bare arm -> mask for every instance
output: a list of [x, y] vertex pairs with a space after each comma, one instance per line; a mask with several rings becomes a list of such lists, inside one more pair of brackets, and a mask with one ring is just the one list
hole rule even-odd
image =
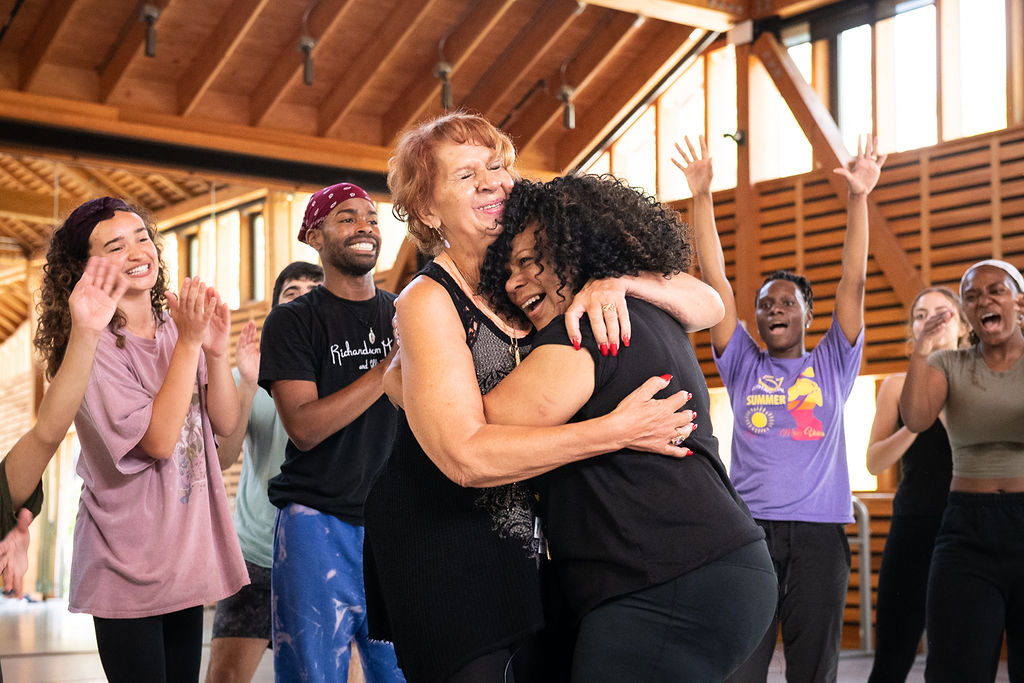
[[207, 305], [206, 286], [201, 281], [186, 278], [178, 295], [168, 293], [169, 309], [178, 329], [178, 338], [170, 359], [168, 370], [160, 389], [154, 398], [150, 423], [139, 444], [152, 458], [166, 459], [172, 456], [181, 432], [187, 412], [191, 404], [197, 373], [199, 356], [214, 307]]
[[847, 340], [853, 345], [859, 335], [864, 323], [864, 298], [868, 249], [868, 216], [867, 197], [877, 183], [886, 155], [876, 155], [877, 140], [868, 135], [863, 147], [858, 137], [858, 151], [849, 168], [837, 168], [834, 172], [846, 178], [849, 190], [847, 206], [847, 229], [843, 247], [841, 277], [836, 290], [834, 314]]
[[697, 253], [702, 279], [719, 294], [723, 305], [723, 315], [720, 322], [711, 327], [710, 334], [715, 352], [720, 355], [724, 350], [738, 323], [738, 316], [734, 293], [726, 275], [724, 256], [715, 221], [711, 189], [713, 174], [712, 162], [705, 139], [703, 135], [698, 138], [700, 149], [699, 156], [688, 138], [684, 138], [687, 150], [676, 144], [676, 149], [683, 162], [673, 159], [673, 163], [683, 171], [693, 195], [694, 208], [693, 223]]
[[218, 443], [218, 456], [221, 469], [226, 471], [239, 457], [248, 427], [248, 419], [254, 398], [258, 388], [257, 384], [260, 358], [259, 339], [256, 333], [256, 327], [254, 321], [250, 321], [243, 327], [236, 345], [236, 366], [239, 371], [239, 381], [237, 387], [239, 418], [235, 429], [228, 435], [221, 438]]
[[944, 373], [928, 363], [928, 357], [935, 348], [939, 332], [952, 312], [940, 312], [926, 320], [918, 336], [915, 341], [899, 402], [899, 409], [905, 425], [910, 431], [918, 433], [927, 429], [938, 418], [947, 398], [948, 384]]
[[83, 399], [91, 372], [93, 359], [100, 336], [116, 310], [117, 303], [127, 288], [127, 282], [120, 274], [125, 258], [91, 257], [82, 275], [69, 297], [72, 327], [68, 344], [63, 361], [40, 404], [36, 423], [13, 447], [7, 456], [6, 472], [14, 510], [21, 507], [34, 491], [50, 459], [63, 440]]
[[899, 398], [904, 382], [905, 374], [896, 374], [885, 379], [880, 387], [876, 402], [876, 411], [866, 452], [866, 467], [871, 474], [877, 475], [897, 463], [916, 438], [916, 434], [898, 423]]
[[228, 360], [227, 350], [230, 334], [230, 308], [211, 287], [207, 290], [208, 300], [207, 305], [214, 308], [212, 313], [202, 348], [207, 362], [207, 399], [205, 407], [215, 434], [221, 436], [233, 433], [240, 420], [239, 407], [236, 387]]
[[678, 435], [675, 427], [685, 425], [685, 416], [675, 413], [686, 398], [684, 391], [660, 402], [651, 397], [666, 386], [666, 380], [654, 377], [624, 402], [625, 408], [588, 422], [546, 427], [488, 424], [476, 379], [471, 352], [464, 342], [465, 330], [445, 290], [435, 282], [420, 277], [404, 290], [397, 303], [403, 342], [403, 379], [407, 416], [421, 446], [434, 463], [454, 482], [463, 486], [490, 486], [516, 481], [574, 461], [629, 446], [666, 455], [683, 455], [684, 450], [667, 443]]
[[384, 373], [397, 350], [397, 345], [387, 356], [352, 383], [329, 395], [319, 399], [316, 385], [313, 381], [297, 380], [282, 380], [272, 383], [271, 393], [285, 429], [293, 443], [302, 451], [308, 451], [361, 416], [382, 395]]
[[565, 323], [570, 339], [581, 340], [579, 321], [585, 313], [590, 318], [592, 331], [599, 345], [616, 346], [619, 339], [628, 347], [631, 334], [626, 295], [642, 299], [666, 311], [689, 332], [707, 329], [721, 320], [723, 313], [721, 298], [712, 288], [687, 273], [680, 273], [667, 278], [657, 273], [643, 272], [638, 277], [626, 276], [589, 281], [574, 297], [564, 316]]

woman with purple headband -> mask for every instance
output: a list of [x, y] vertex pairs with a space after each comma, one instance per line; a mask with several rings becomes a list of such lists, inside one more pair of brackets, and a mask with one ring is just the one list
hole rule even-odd
[[202, 605], [232, 595], [248, 580], [233, 527], [216, 456], [215, 435], [230, 435], [238, 416], [237, 397], [227, 357], [230, 311], [215, 291], [198, 280], [186, 278], [178, 295], [168, 292], [155, 231], [139, 211], [117, 198], [105, 197], [82, 204], [53, 232], [45, 265], [36, 346], [45, 357], [50, 377], [59, 370], [68, 349], [69, 292], [78, 282], [90, 256], [117, 261], [128, 286], [98, 343], [84, 399], [74, 420], [82, 449], [76, 472], [84, 479], [76, 525], [70, 587], [70, 611], [93, 614], [99, 653], [106, 677], [112, 681], [197, 681], [202, 658]]
[[952, 453], [953, 474], [947, 504], [935, 543], [929, 575], [926, 614], [928, 649], [925, 677], [927, 681], [994, 681], [1005, 629], [1010, 677], [1015, 681], [1024, 667], [1024, 428], [1024, 407], [1020, 401], [1024, 384], [1024, 335], [1019, 324], [1024, 305], [1024, 279], [1015, 267], [1002, 260], [984, 260], [969, 267], [960, 281], [960, 294], [975, 344], [967, 348], [936, 350], [952, 311], [946, 309], [929, 317], [917, 335], [898, 407], [909, 430], [922, 433], [944, 412]]

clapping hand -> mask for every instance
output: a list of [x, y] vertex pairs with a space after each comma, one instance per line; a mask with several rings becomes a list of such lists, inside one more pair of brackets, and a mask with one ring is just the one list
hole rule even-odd
[[128, 288], [129, 282], [121, 273], [127, 255], [122, 254], [106, 257], [94, 256], [89, 258], [82, 275], [70, 294], [68, 301], [73, 327], [98, 332], [102, 331], [110, 322], [117, 308], [117, 304]]
[[235, 362], [242, 380], [250, 384], [256, 384], [258, 377], [261, 356], [260, 351], [260, 340], [257, 334], [255, 322], [251, 320], [242, 328], [236, 346]]

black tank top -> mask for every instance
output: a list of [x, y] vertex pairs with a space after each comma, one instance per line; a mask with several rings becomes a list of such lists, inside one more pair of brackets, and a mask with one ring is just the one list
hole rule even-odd
[[[941, 516], [945, 507], [952, 475], [951, 450], [946, 430], [938, 418], [926, 431], [920, 433], [901, 458], [901, 477], [893, 503], [893, 514], [906, 515], [930, 515]], [[898, 417], [898, 427], [903, 426], [902, 420]]]
[[[525, 486], [517, 484], [481, 489], [463, 488], [450, 481], [422, 451], [401, 410], [395, 448], [366, 501], [365, 575], [370, 638], [394, 641], [399, 661], [410, 680], [433, 681], [446, 679], [472, 658], [512, 644], [542, 627], [543, 620], [537, 556], [533, 538], [533, 497]], [[485, 394], [515, 367], [510, 340], [470, 299], [441, 267], [431, 262], [420, 273], [440, 283], [449, 293], [466, 329], [466, 343], [471, 349], [480, 390]], [[519, 340], [520, 357], [530, 350], [530, 337]]]

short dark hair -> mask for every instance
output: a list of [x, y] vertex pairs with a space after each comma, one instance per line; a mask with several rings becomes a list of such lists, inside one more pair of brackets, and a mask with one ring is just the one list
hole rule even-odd
[[311, 263], [306, 261], [295, 261], [286, 266], [279, 274], [276, 279], [273, 291], [272, 300], [272, 307], [277, 307], [285, 283], [289, 280], [308, 280], [318, 282], [324, 281], [324, 272], [320, 265]]
[[794, 283], [800, 292], [805, 302], [808, 312], [813, 312], [813, 294], [810, 282], [806, 277], [786, 270], [776, 270], [769, 274], [764, 280], [755, 295], [755, 306], [760, 299], [760, 291], [766, 285], [775, 280], [784, 280]]

